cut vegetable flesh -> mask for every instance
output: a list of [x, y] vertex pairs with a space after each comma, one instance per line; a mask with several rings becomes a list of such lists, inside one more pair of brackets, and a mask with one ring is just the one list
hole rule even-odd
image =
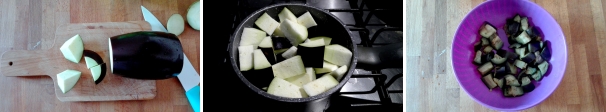
[[331, 75], [339, 81], [340, 81], [345, 74], [347, 72], [348, 68], [347, 66], [342, 66], [340, 67], [334, 71], [330, 73], [329, 74]]
[[490, 91], [491, 90], [496, 87], [497, 87], [497, 85], [493, 80], [492, 75], [484, 75], [482, 79], [484, 83], [487, 87]]
[[94, 79], [95, 84], [99, 84], [104, 78], [106, 74], [106, 63], [104, 63], [97, 66], [93, 66], [95, 67], [90, 68], [91, 73], [93, 77], [93, 81]]
[[268, 35], [272, 35], [275, 30], [280, 24], [280, 23], [275, 20], [266, 13], [264, 13], [255, 21], [255, 25], [257, 25], [261, 30], [265, 31]]
[[284, 79], [288, 78], [305, 73], [305, 68], [301, 58], [302, 57], [298, 55], [291, 58], [285, 60], [276, 64], [272, 65], [272, 69], [275, 77], [281, 78]]
[[253, 46], [253, 48], [257, 48], [257, 47], [262, 40], [266, 37], [266, 32], [264, 32], [255, 28], [244, 28], [243, 31], [239, 45], [240, 46], [254, 45]]
[[85, 60], [87, 67], [91, 72], [91, 74], [96, 85], [97, 84], [98, 84], [103, 80], [106, 73], [106, 63], [104, 63], [102, 59], [96, 52], [89, 50], [84, 50], [84, 52], [83, 52]]
[[187, 11], [187, 19], [188, 23], [192, 28], [196, 30], [200, 30], [200, 12], [200, 1], [197, 1], [191, 5]]
[[297, 17], [287, 8], [285, 7], [278, 15], [280, 22], [285, 22], [283, 21], [290, 20], [295, 22], [297, 21]]
[[242, 46], [238, 47], [239, 54], [240, 70], [241, 71], [247, 71], [253, 68], [253, 55], [254, 49], [252, 45], [248, 45], [246, 46]]
[[310, 12], [307, 12], [297, 18], [297, 22], [302, 25], [306, 27], [307, 28], [309, 28], [317, 25], [317, 24], [311, 15]]
[[267, 92], [270, 94], [283, 97], [296, 98], [302, 98], [302, 93], [301, 95], [300, 87], [285, 80], [281, 78], [275, 77], [271, 82], [268, 88]]
[[310, 96], [314, 96], [322, 93], [327, 91], [332, 88], [337, 86], [340, 83], [331, 75], [330, 75], [326, 74], [328, 75], [323, 75], [323, 76], [315, 80], [304, 85], [303, 88], [308, 95]]
[[490, 70], [492, 70], [494, 66], [493, 65], [492, 63], [488, 62], [484, 64], [478, 68], [478, 70], [482, 75], [486, 75], [489, 71], [490, 73]]
[[324, 45], [330, 45], [332, 38], [323, 36], [319, 36], [321, 37], [315, 37], [308, 39], [311, 41], [317, 40], [321, 39], [324, 40]]
[[63, 44], [60, 48], [61, 53], [62, 53], [65, 58], [66, 59], [74, 63], [79, 63], [82, 57], [84, 48], [83, 42], [80, 36], [79, 35], [75, 35], [63, 43]]
[[265, 56], [265, 54], [260, 50], [262, 49], [258, 49], [254, 50], [253, 54], [254, 66], [253, 64], [254, 70], [258, 70], [270, 67], [271, 65]]
[[285, 79], [285, 80], [298, 86], [301, 87], [306, 84], [316, 79], [316, 75], [313, 68], [305, 68], [306, 72], [303, 74], [295, 76]]
[[63, 93], [65, 93], [71, 90], [75, 85], [78, 81], [80, 77], [81, 73], [80, 71], [72, 70], [66, 70], [58, 74], [57, 75], [57, 84]]
[[329, 63], [325, 61], [323, 63], [323, 67], [321, 68], [314, 68], [314, 70], [316, 74], [327, 73], [331, 72], [339, 68], [339, 67], [333, 64]]
[[349, 65], [352, 55], [353, 55], [351, 51], [348, 49], [342, 46], [337, 44], [335, 44], [331, 45], [325, 46], [324, 56], [324, 60], [326, 60], [326, 61], [336, 65], [339, 66]]
[[293, 21], [289, 20], [286, 20], [280, 23], [280, 29], [285, 36], [291, 43], [291, 44], [296, 46], [304, 41], [308, 38], [308, 32], [306, 27], [299, 24]]
[[259, 47], [262, 48], [272, 48], [273, 46], [272, 40], [271, 37], [267, 36], [269, 37], [266, 37], [260, 42]]
[[288, 59], [296, 55], [297, 55], [298, 48], [294, 46], [293, 46], [287, 50], [283, 53], [282, 54], [281, 56], [285, 59]]
[[179, 14], [174, 14], [168, 19], [167, 26], [167, 31], [176, 35], [180, 35], [184, 30], [184, 27], [185, 25], [183, 17]]
[[496, 33], [496, 31], [495, 27], [494, 27], [488, 23], [483, 24], [483, 27], [481, 28], [480, 33], [483, 37], [487, 38]]

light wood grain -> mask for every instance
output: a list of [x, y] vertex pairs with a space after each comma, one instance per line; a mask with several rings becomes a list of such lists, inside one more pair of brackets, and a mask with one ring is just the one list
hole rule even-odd
[[[470, 96], [461, 89], [454, 75], [451, 64], [451, 43], [458, 26], [466, 14], [486, 0], [407, 0], [407, 46], [407, 64], [407, 111], [460, 111], [464, 112], [475, 111], [494, 111], [483, 106], [472, 100]], [[566, 37], [568, 52], [568, 63], [564, 78], [554, 93], [543, 102], [525, 111], [536, 111], [557, 112], [561, 111], [604, 112], [606, 108], [606, 65], [602, 64], [606, 62], [606, 22], [605, 18], [606, 0], [529, 0], [541, 6], [553, 16], [561, 27]]]
[[[185, 16], [189, 5], [198, 0], [181, 0], [177, 1], [163, 0], [44, 0], [40, 1], [36, 0], [0, 0], [0, 52], [4, 52], [10, 50], [32, 50], [49, 49], [53, 42], [55, 33], [59, 26], [74, 23], [114, 22], [135, 21], [143, 21], [140, 6], [143, 5], [149, 10], [166, 26], [166, 22], [171, 15], [177, 13]], [[8, 77], [0, 75], [0, 104], [0, 112], [42, 112], [46, 111], [61, 112], [80, 112], [84, 111], [101, 112], [143, 112], [192, 111], [186, 98], [184, 92], [177, 78], [156, 81], [156, 96], [154, 99], [141, 101], [119, 101], [97, 102], [62, 102], [56, 98], [53, 81], [49, 76], [15, 77]], [[186, 25], [185, 31], [179, 37], [183, 45], [185, 54], [187, 55], [195, 69], [199, 72], [200, 33]], [[9, 84], [19, 85], [17, 86], [1, 86]]]
[[[13, 50], [3, 53], [0, 57], [0, 74], [7, 76], [33, 76], [48, 75], [53, 79], [55, 87], [55, 92], [58, 99], [62, 101], [105, 101], [128, 100], [146, 100], [153, 99], [156, 94], [156, 85], [154, 80], [144, 80], [130, 79], [111, 74], [109, 64], [105, 64], [107, 72], [101, 83], [97, 84], [94, 83], [90, 70], [86, 68], [86, 63], [83, 56], [78, 64], [74, 63], [65, 59], [59, 49], [63, 43], [76, 34], [80, 35], [84, 44], [84, 48], [95, 52], [101, 56], [103, 62], [109, 62], [109, 51], [108, 38], [113, 36], [131, 32], [151, 30], [149, 23], [142, 21], [132, 21], [130, 22], [114, 22], [92, 23], [78, 23], [61, 26], [57, 30], [54, 43], [50, 49], [34, 50]], [[76, 70], [82, 73], [76, 85], [67, 93], [63, 93], [57, 85], [57, 74], [67, 69]], [[13, 84], [6, 84], [5, 86], [17, 86]]]

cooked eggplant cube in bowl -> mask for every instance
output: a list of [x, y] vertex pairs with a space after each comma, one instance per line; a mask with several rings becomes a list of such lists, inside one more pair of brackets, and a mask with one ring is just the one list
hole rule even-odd
[[461, 22], [455, 34], [452, 44], [452, 65], [456, 77], [461, 87], [474, 100], [484, 106], [495, 110], [504, 111], [518, 111], [533, 107], [541, 102], [551, 95], [562, 80], [566, 69], [567, 59], [567, 46], [563, 32], [556, 20], [546, 11], [539, 6], [531, 1], [519, 0], [492, 0], [481, 4], [468, 13]]
[[[261, 9], [254, 12], [245, 19], [237, 28], [230, 40], [229, 52], [231, 64], [239, 78], [252, 90], [264, 97], [275, 100], [285, 102], [307, 102], [324, 98], [340, 90], [349, 79], [356, 64], [356, 46], [353, 42], [350, 32], [337, 17], [321, 9], [301, 4], [276, 4]], [[257, 32], [259, 33], [246, 33], [248, 30]]]

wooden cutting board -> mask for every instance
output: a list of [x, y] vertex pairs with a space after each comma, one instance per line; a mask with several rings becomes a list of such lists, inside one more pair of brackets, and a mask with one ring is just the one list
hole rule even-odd
[[[0, 74], [7, 76], [40, 76], [47, 75], [51, 77], [55, 83], [55, 94], [60, 101], [105, 101], [128, 100], [142, 100], [153, 99], [156, 94], [156, 85], [155, 80], [145, 80], [131, 79], [118, 76], [111, 73], [111, 69], [109, 63], [109, 53], [108, 38], [117, 35], [138, 31], [147, 30], [151, 30], [149, 23], [142, 21], [130, 21], [128, 22], [83, 23], [69, 24], [58, 27], [56, 33], [54, 43], [50, 49], [40, 50], [18, 50], [8, 51], [2, 54], [0, 58]], [[71, 62], [64, 58], [59, 49], [64, 42], [76, 34], [80, 35], [84, 43], [84, 49], [95, 51], [102, 57], [103, 61], [107, 63], [107, 72], [102, 82], [98, 84], [94, 83], [90, 70], [86, 68], [86, 63], [83, 57], [78, 64]], [[63, 94], [57, 85], [56, 74], [68, 69], [78, 70], [82, 73], [78, 82], [71, 90]]]

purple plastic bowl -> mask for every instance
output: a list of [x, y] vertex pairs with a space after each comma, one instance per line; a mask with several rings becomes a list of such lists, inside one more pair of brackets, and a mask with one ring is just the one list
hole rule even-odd
[[[565, 72], [567, 61], [567, 51], [565, 38], [560, 26], [552, 16], [545, 10], [538, 5], [527, 0], [489, 0], [474, 8], [463, 20], [458, 28], [453, 41], [452, 48], [452, 64], [455, 74], [460, 85], [474, 100], [484, 106], [495, 110], [506, 111], [515, 111], [527, 109], [540, 103], [553, 93], [561, 81]], [[477, 69], [478, 66], [474, 65], [472, 61], [475, 55], [473, 44], [478, 41], [481, 37], [478, 33], [480, 27], [485, 20], [497, 27], [499, 36], [505, 44], [502, 49], [511, 51], [508, 40], [503, 29], [507, 18], [515, 16], [517, 14], [528, 17], [530, 25], [537, 27], [543, 32], [543, 38], [551, 42], [552, 59], [548, 60], [550, 65], [549, 70], [540, 82], [533, 83], [536, 85], [535, 90], [520, 97], [509, 98], [505, 98], [500, 89], [494, 89], [490, 92], [481, 80], [481, 76]]]

